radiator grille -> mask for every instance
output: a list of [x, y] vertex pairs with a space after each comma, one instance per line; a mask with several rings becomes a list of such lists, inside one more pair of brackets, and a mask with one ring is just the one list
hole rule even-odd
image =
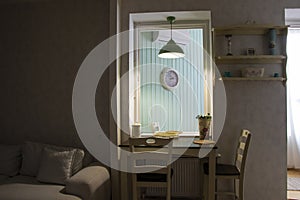
[[[199, 197], [201, 196], [202, 182], [203, 178], [201, 176], [202, 165], [200, 160], [196, 158], [181, 158], [172, 164], [172, 168], [174, 172], [173, 174], [172, 181], [172, 196], [175, 197]], [[166, 190], [159, 188], [147, 188], [147, 192], [146, 190], [147, 195], [152, 196], [163, 196], [166, 194]]]

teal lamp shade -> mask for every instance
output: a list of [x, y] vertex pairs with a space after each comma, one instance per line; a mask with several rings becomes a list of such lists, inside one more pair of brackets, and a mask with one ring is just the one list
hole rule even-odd
[[168, 43], [160, 49], [158, 56], [158, 57], [163, 58], [173, 59], [176, 58], [181, 58], [185, 56], [183, 49], [178, 45], [177, 45], [173, 39], [170, 39]]

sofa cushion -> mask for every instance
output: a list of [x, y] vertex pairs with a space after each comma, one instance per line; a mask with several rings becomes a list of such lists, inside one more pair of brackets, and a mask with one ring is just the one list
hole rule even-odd
[[44, 183], [40, 183], [35, 177], [26, 176], [18, 175], [16, 176], [10, 177], [7, 179], [6, 179], [4, 183], [6, 184], [19, 183], [34, 184], [42, 184]]
[[6, 184], [0, 185], [0, 199], [7, 200], [82, 200], [78, 197], [73, 195], [69, 195], [64, 193], [64, 186], [59, 185], [37, 184], [12, 183], [10, 184]]
[[68, 177], [69, 179], [72, 174], [72, 165], [74, 158], [75, 153], [75, 149], [71, 150], [57, 150], [47, 147], [45, 147], [43, 151], [39, 169], [37, 177], [37, 180], [48, 183], [65, 184], [65, 181]]
[[0, 175], [13, 176], [17, 174], [18, 174], [21, 164], [21, 146], [15, 145], [2, 145], [1, 143], [0, 148]]
[[73, 158], [72, 167], [72, 174], [74, 174], [79, 171], [82, 167], [82, 162], [84, 155], [84, 151], [80, 149], [69, 147], [61, 147], [53, 145], [38, 143], [31, 142], [27, 141], [23, 146], [22, 151], [22, 158], [23, 156], [22, 162], [22, 166], [20, 172], [20, 174], [24, 175], [33, 176], [37, 176], [38, 170], [39, 170], [40, 162], [42, 154], [44, 147], [51, 147], [52, 149], [69, 151], [75, 149], [74, 160]]

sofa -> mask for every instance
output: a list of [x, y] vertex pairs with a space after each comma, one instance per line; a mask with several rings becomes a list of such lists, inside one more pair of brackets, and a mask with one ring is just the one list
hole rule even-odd
[[109, 170], [99, 163], [93, 162], [93, 158], [88, 153], [81, 149], [69, 147], [62, 147], [53, 145], [31, 142], [27, 141], [22, 145], [8, 145], [0, 144], [0, 199], [7, 200], [107, 200], [111, 199], [111, 187]]

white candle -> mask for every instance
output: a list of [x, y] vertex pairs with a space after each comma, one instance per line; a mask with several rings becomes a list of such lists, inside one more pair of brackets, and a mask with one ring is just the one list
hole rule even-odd
[[141, 124], [135, 123], [136, 124], [132, 124], [132, 137], [136, 138], [140, 137], [141, 129]]

